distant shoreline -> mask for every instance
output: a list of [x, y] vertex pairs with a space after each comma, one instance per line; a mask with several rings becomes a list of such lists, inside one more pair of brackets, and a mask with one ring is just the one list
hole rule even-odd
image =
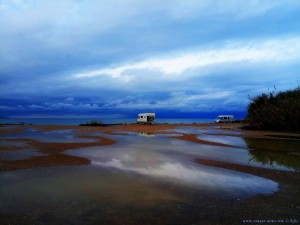
[[[19, 123], [38, 125], [77, 125], [87, 123], [93, 120], [95, 120], [99, 121], [103, 124], [135, 124], [136, 122], [136, 118], [103, 118], [105, 119], [99, 118], [0, 118], [0, 124], [21, 124]], [[189, 119], [177, 118], [157, 118], [156, 120], [156, 124], [180, 124], [185, 123], [183, 124], [204, 123], [210, 123], [214, 121], [214, 118], [206, 118], [202, 119], [194, 118]]]

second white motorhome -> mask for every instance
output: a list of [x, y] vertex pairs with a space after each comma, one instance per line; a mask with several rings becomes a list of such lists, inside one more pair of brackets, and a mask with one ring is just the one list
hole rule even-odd
[[216, 123], [233, 123], [235, 120], [233, 115], [220, 115], [213, 121]]
[[137, 122], [139, 124], [155, 124], [155, 113], [140, 113], [139, 115], [138, 113]]

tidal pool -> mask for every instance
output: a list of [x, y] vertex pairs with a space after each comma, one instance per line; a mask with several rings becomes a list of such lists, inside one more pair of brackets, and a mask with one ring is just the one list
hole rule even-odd
[[6, 160], [10, 161], [15, 160], [19, 160], [28, 159], [34, 156], [42, 156], [45, 154], [42, 154], [34, 150], [30, 149], [21, 149], [23, 150], [7, 151], [1, 151], [0, 154], [0, 160]]
[[[131, 173], [150, 177], [179, 184], [201, 189], [217, 190], [227, 195], [232, 195], [236, 196], [240, 192], [240, 197], [258, 194], [269, 194], [277, 191], [277, 184], [272, 181], [251, 175], [228, 170], [204, 166], [192, 162], [193, 157], [199, 157], [204, 155], [214, 157], [217, 152], [215, 151], [209, 152], [209, 150], [202, 149], [202, 145], [187, 142], [159, 136], [151, 138], [144, 136], [140, 136], [131, 132], [124, 136], [112, 137], [119, 142], [114, 145], [105, 148], [99, 147], [94, 147], [68, 151], [65, 153], [88, 158], [91, 160], [91, 164], [103, 168], [117, 170], [122, 173]], [[234, 154], [238, 150], [232, 148], [226, 152], [227, 155]]]
[[[241, 202], [258, 195], [271, 195], [278, 191], [279, 184], [269, 179], [230, 170], [201, 165], [192, 161], [196, 158], [209, 159], [270, 168], [275, 167], [257, 159], [253, 161], [254, 156], [251, 149], [261, 145], [241, 138], [217, 135], [213, 132], [200, 133], [198, 138], [237, 146], [239, 148], [207, 145], [178, 140], [171, 137], [181, 134], [165, 134], [157, 135], [146, 133], [125, 132], [117, 133], [122, 135], [91, 134], [91, 139], [84, 138], [80, 141], [91, 141], [93, 136], [101, 136], [118, 140], [117, 144], [106, 146], [99, 146], [70, 150], [64, 153], [87, 158], [91, 161], [91, 165], [79, 166], [62, 166], [39, 168], [4, 172], [0, 172], [0, 220], [10, 224], [76, 224], [196, 224], [200, 221], [208, 221], [212, 224], [234, 217], [234, 213], [240, 206]], [[24, 137], [46, 141], [70, 142], [70, 138], [77, 141], [75, 130], [45, 132], [28, 130], [21, 134], [17, 134]], [[285, 164], [275, 163], [276, 169], [288, 170], [296, 169]], [[15, 135], [9, 135], [8, 140], [1, 142], [4, 146]], [[296, 152], [294, 148], [289, 152]]]
[[23, 138], [32, 139], [41, 142], [46, 142], [51, 143], [49, 142], [62, 143], [70, 143], [77, 142], [75, 143], [89, 142], [93, 142], [97, 141], [91, 138], [83, 138], [77, 137], [76, 130], [68, 129], [64, 130], [60, 130], [42, 131], [29, 128], [24, 128], [23, 132], [12, 134], [7, 135], [3, 135], [2, 137], [7, 139], [18, 138]]
[[167, 130], [170, 132], [177, 132], [187, 134], [224, 134], [235, 135], [239, 135], [243, 133], [242, 131], [234, 131], [227, 129], [222, 129], [218, 126], [214, 126], [202, 127], [201, 128], [193, 126], [181, 126], [183, 127], [178, 127], [175, 129]]
[[[150, 224], [193, 224], [204, 219], [216, 222], [231, 215], [231, 210], [224, 210], [224, 207], [237, 207], [241, 199], [226, 196], [215, 190], [201, 189], [156, 179], [127, 172], [121, 174], [119, 170], [106, 169], [91, 165], [91, 166], [44, 168], [37, 170], [30, 170], [7, 172], [1, 176], [0, 203], [0, 215], [1, 221], [8, 221], [12, 224]], [[224, 212], [216, 214], [215, 210]]]
[[273, 169], [295, 171], [299, 171], [300, 169], [299, 159], [300, 155], [300, 139], [293, 137], [283, 138], [286, 136], [273, 136], [276, 138], [244, 138], [236, 136], [229, 136], [232, 135], [238, 135], [243, 133], [243, 131], [239, 131], [221, 130], [217, 127], [207, 127], [204, 129], [190, 126], [168, 130], [171, 132], [178, 132], [186, 134], [198, 134], [198, 139], [201, 140], [234, 146], [238, 148], [224, 147], [218, 147], [207, 145], [200, 145], [202, 150], [199, 156], [204, 159], [208, 159], [253, 166]]
[[209, 135], [203, 134], [198, 136], [198, 139], [207, 141], [216, 142], [218, 143], [230, 145], [242, 148], [246, 148], [248, 147], [246, 142], [242, 138], [233, 136], [217, 135]]
[[37, 151], [22, 141], [16, 141], [0, 140], [0, 149], [1, 147], [0, 156], [0, 160], [4, 160], [8, 161], [19, 160], [28, 159], [32, 157], [33, 156], [42, 156], [43, 154]]
[[260, 139], [248, 138], [244, 140], [248, 147], [252, 149], [251, 154], [251, 160], [260, 163], [264, 165], [275, 166], [279, 166], [291, 169], [291, 170], [300, 171], [300, 139], [282, 139], [284, 138], [276, 139]]

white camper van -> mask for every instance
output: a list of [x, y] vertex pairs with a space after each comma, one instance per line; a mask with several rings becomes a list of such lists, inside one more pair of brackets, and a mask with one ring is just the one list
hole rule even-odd
[[140, 113], [139, 115], [138, 113], [137, 122], [139, 124], [155, 124], [155, 113]]
[[231, 123], [235, 121], [234, 116], [232, 115], [220, 115], [213, 121], [216, 123]]

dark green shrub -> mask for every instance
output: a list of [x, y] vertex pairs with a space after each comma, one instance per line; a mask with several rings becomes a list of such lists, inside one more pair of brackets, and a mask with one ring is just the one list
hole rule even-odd
[[94, 120], [90, 120], [92, 121], [82, 124], [79, 125], [81, 126], [101, 126], [102, 125], [101, 121]]
[[259, 129], [283, 130], [292, 131], [300, 131], [300, 88], [298, 88], [275, 94], [272, 92], [268, 94], [263, 93], [262, 95], [257, 96], [253, 98], [250, 98], [251, 102], [248, 106], [248, 113], [246, 119], [252, 127]]

